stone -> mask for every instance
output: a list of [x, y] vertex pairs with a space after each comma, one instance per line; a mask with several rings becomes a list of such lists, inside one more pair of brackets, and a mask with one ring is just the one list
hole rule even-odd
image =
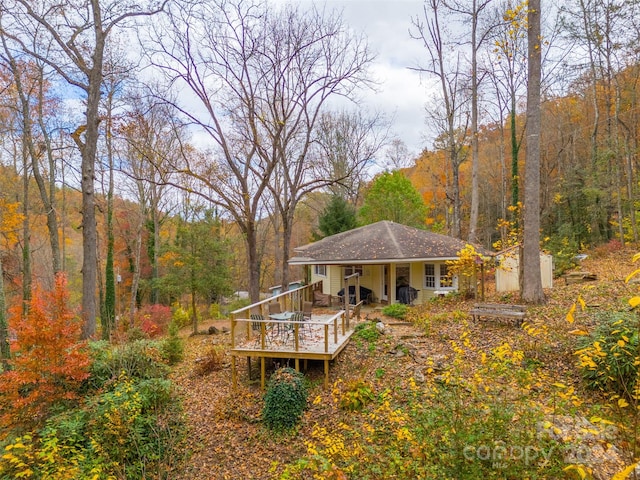
[[218, 334], [220, 333], [220, 331], [217, 327], [213, 326], [210, 326], [208, 329], [208, 333], [209, 335]]

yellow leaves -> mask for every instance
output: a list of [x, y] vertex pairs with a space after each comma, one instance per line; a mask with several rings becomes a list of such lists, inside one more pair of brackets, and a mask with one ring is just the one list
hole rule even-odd
[[628, 302], [631, 308], [634, 308], [640, 305], [640, 296], [636, 296], [631, 298], [630, 298]]
[[624, 408], [630, 405], [629, 404], [624, 398], [619, 398], [617, 402], [619, 408]]
[[579, 336], [585, 336], [589, 335], [589, 332], [585, 329], [575, 329], [568, 332], [569, 334]]
[[563, 468], [563, 472], [574, 472], [578, 475], [581, 480], [592, 478], [592, 470], [589, 468], [582, 465], [577, 465], [573, 464]]
[[573, 314], [575, 313], [576, 309], [576, 303], [573, 303], [570, 308], [569, 312], [566, 315], [566, 321], [570, 324], [574, 323], [575, 319]]
[[627, 283], [634, 277], [639, 274], [640, 274], [640, 269], [637, 269], [635, 270], [629, 274], [627, 276], [625, 279], [625, 283]]
[[630, 465], [626, 467], [621, 471], [615, 474], [612, 478], [612, 480], [623, 480], [628, 478], [628, 477], [635, 469], [640, 463], [640, 462], [636, 462], [636, 463]]

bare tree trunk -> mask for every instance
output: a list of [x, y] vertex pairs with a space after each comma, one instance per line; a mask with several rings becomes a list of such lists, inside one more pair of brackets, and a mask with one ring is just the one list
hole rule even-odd
[[11, 356], [9, 340], [8, 321], [7, 315], [6, 300], [4, 286], [4, 280], [3, 278], [4, 274], [2, 260], [2, 256], [0, 253], [0, 358], [2, 362], [2, 367], [5, 372], [9, 366], [8, 361]]
[[530, 0], [528, 15], [528, 62], [527, 113], [527, 143], [525, 173], [525, 194], [523, 256], [520, 267], [523, 272], [523, 278], [522, 299], [526, 302], [538, 304], [544, 302], [545, 298], [542, 287], [540, 267], [540, 143], [541, 121], [541, 57], [540, 12], [540, 0]]

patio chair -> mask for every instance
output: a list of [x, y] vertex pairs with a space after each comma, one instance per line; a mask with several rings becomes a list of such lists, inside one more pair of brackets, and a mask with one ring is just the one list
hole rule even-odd
[[282, 313], [281, 307], [279, 303], [277, 302], [270, 302], [268, 305], [268, 310], [269, 314], [273, 314]]
[[[252, 331], [259, 332], [256, 338], [256, 345], [261, 343], [261, 326], [264, 322], [264, 316], [260, 314], [250, 314], [250, 319], [255, 321], [251, 322]], [[265, 334], [265, 338], [266, 342], [270, 344], [271, 340], [270, 331], [266, 329]], [[267, 326], [265, 323], [265, 328]]]
[[[294, 312], [291, 318], [291, 322], [304, 322], [306, 319], [303, 312]], [[299, 340], [303, 340], [305, 336], [307, 326], [303, 323], [298, 323]], [[287, 336], [295, 331], [294, 327], [295, 323], [292, 323], [287, 325]]]
[[250, 314], [250, 319], [255, 321], [251, 322], [252, 328], [252, 330], [257, 331], [255, 330], [260, 331], [261, 327], [261, 323], [264, 319], [263, 315], [259, 314]]
[[302, 312], [304, 316], [304, 320], [311, 320], [313, 304], [313, 302], [309, 301], [304, 301], [303, 303]]

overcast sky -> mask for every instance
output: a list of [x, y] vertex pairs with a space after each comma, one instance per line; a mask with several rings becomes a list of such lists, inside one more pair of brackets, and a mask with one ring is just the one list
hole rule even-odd
[[[420, 75], [407, 67], [415, 66], [425, 53], [420, 42], [411, 39], [409, 33], [411, 18], [422, 12], [423, 0], [321, 0], [314, 2], [320, 6], [324, 4], [329, 8], [335, 8], [342, 11], [345, 23], [357, 31], [365, 34], [373, 51], [377, 53], [377, 58], [371, 71], [379, 83], [378, 93], [368, 93], [364, 98], [368, 108], [372, 110], [381, 110], [394, 118], [392, 132], [406, 143], [412, 157], [418, 154], [424, 147], [430, 146], [432, 139], [426, 132], [424, 107], [428, 96], [426, 83], [421, 81]], [[311, 4], [311, 0], [289, 0], [293, 3]]]

